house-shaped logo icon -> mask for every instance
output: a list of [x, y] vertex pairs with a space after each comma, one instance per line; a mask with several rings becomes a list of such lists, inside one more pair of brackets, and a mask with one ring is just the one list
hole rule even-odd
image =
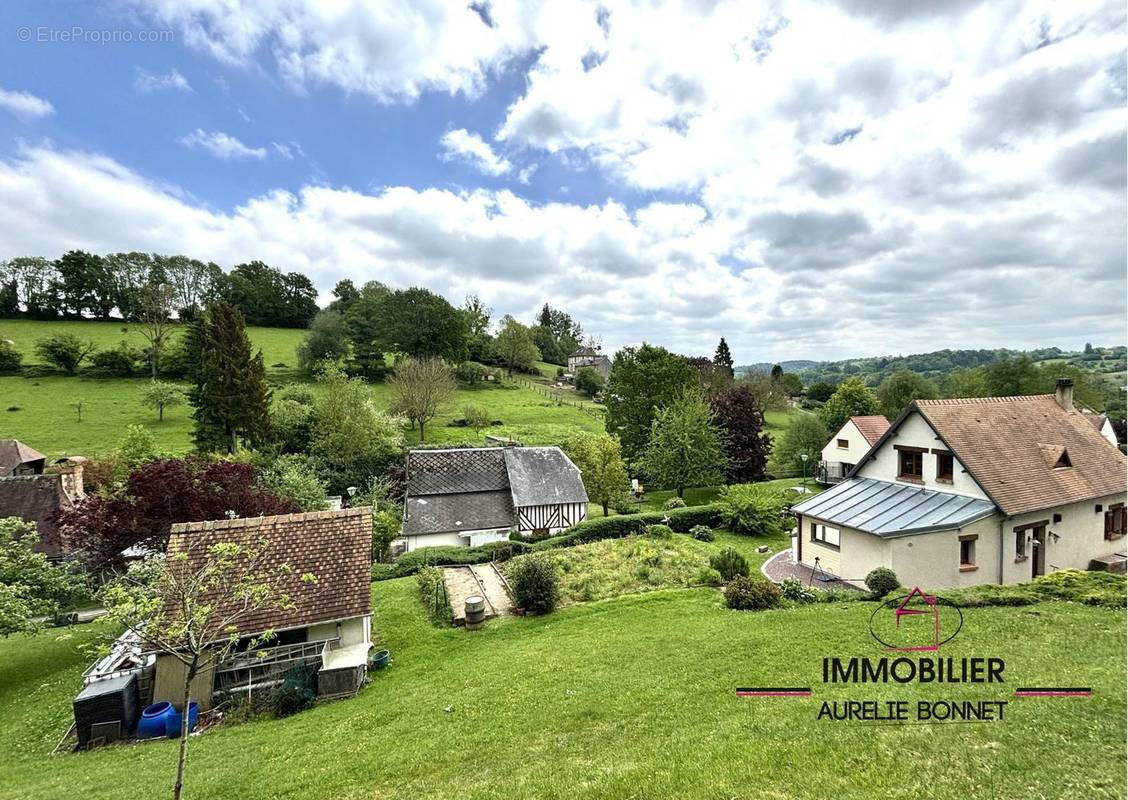
[[[917, 586], [894, 608], [895, 626], [907, 641], [916, 641], [911, 645], [893, 647], [894, 650], [907, 652], [916, 651], [938, 651], [941, 643], [940, 632], [940, 617], [937, 597], [926, 594]], [[901, 622], [905, 622], [904, 629]]]

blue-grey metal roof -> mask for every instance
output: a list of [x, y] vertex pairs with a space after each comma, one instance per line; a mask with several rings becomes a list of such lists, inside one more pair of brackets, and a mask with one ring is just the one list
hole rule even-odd
[[996, 510], [996, 506], [988, 500], [874, 479], [856, 477], [842, 482], [830, 489], [793, 507], [794, 513], [812, 517], [838, 526], [856, 529], [886, 538], [958, 528], [988, 516]]
[[513, 447], [504, 449], [505, 464], [508, 472], [514, 505], [518, 507], [572, 503], [588, 503], [588, 498], [580, 471], [559, 447]]

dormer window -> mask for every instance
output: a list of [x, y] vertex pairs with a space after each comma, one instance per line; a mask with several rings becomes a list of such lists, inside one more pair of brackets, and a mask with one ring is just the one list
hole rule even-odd
[[1068, 468], [1073, 466], [1067, 451], [1063, 449], [1054, 466], [1054, 469], [1059, 469]]

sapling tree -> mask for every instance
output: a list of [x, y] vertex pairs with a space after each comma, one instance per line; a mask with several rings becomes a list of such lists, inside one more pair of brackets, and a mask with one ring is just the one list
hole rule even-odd
[[648, 476], [661, 485], [674, 487], [678, 498], [682, 498], [686, 487], [711, 485], [721, 483], [728, 461], [724, 448], [724, 440], [713, 420], [713, 412], [700, 389], [691, 386], [668, 406], [659, 410], [651, 426], [650, 436], [639, 465]]
[[186, 394], [185, 390], [173, 383], [152, 379], [150, 383], [141, 389], [139, 396], [142, 404], [157, 411], [159, 421], [163, 421], [163, 416], [165, 409], [181, 405], [186, 401]]
[[394, 398], [394, 410], [419, 426], [420, 441], [424, 441], [426, 423], [436, 416], [441, 405], [451, 397], [456, 386], [450, 368], [438, 357], [408, 358], [397, 364], [391, 381]]
[[193, 679], [225, 660], [240, 641], [246, 640], [250, 651], [273, 639], [273, 631], [245, 630], [244, 622], [263, 609], [289, 610], [295, 606], [284, 588], [296, 583], [316, 584], [317, 578], [310, 572], [295, 577], [291, 565], [273, 560], [269, 541], [263, 538], [251, 543], [183, 539], [172, 545], [166, 558], [153, 557], [132, 565], [125, 573], [107, 583], [99, 595], [112, 621], [136, 634], [145, 646], [174, 658], [184, 666], [179, 751], [173, 797], [177, 800], [182, 796], [187, 764], [189, 712]]
[[571, 437], [563, 444], [563, 449], [580, 470], [585, 489], [591, 502], [600, 504], [606, 517], [610, 505], [628, 491], [629, 479], [618, 438], [607, 434], [596, 434], [584, 432]]

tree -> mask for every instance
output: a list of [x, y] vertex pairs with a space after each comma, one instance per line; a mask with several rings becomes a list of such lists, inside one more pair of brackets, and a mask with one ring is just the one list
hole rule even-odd
[[826, 402], [834, 393], [835, 386], [825, 381], [816, 381], [807, 386], [806, 395], [809, 400], [820, 403]]
[[57, 292], [58, 280], [54, 263], [46, 258], [37, 257], [16, 257], [7, 262], [6, 276], [15, 284], [17, 301], [28, 316], [39, 318], [50, 318], [59, 314]]
[[718, 367], [727, 371], [730, 378], [735, 376], [733, 359], [728, 345], [724, 337], [721, 337], [713, 358], [713, 363]]
[[476, 294], [466, 296], [461, 312], [465, 318], [468, 334], [468, 357], [472, 360], [481, 362], [487, 360], [490, 356], [491, 337], [489, 332], [492, 309], [486, 306]]
[[375, 341], [382, 347], [382, 351], [405, 355], [415, 358], [437, 357], [455, 365], [466, 359], [468, 351], [468, 332], [466, 317], [442, 297], [426, 289], [414, 287], [404, 290], [398, 290], [384, 297], [376, 310], [378, 315]]
[[502, 320], [502, 326], [494, 341], [494, 348], [498, 357], [506, 367], [508, 375], [512, 376], [514, 369], [531, 370], [536, 361], [540, 360], [542, 355], [533, 338], [532, 331], [507, 314]]
[[35, 344], [35, 349], [37, 353], [43, 360], [60, 368], [69, 374], [74, 374], [83, 361], [98, 348], [93, 341], [85, 341], [73, 334], [63, 333], [38, 339]]
[[0, 518], [0, 635], [6, 637], [16, 633], [35, 633], [41, 628], [39, 618], [52, 616], [78, 599], [87, 587], [86, 580], [69, 565], [51, 563], [44, 554], [33, 551], [39, 539], [35, 525], [14, 517]]
[[311, 458], [303, 454], [286, 454], [273, 459], [261, 469], [260, 481], [280, 498], [293, 502], [304, 511], [320, 511], [328, 508], [326, 483], [319, 477], [316, 462]]
[[978, 367], [966, 367], [956, 369], [944, 376], [942, 383], [943, 396], [949, 398], [971, 398], [988, 396], [989, 392], [986, 377], [982, 368]]
[[236, 452], [240, 439], [253, 447], [267, 442], [269, 432], [269, 413], [271, 393], [265, 378], [265, 369], [261, 350], [253, 357], [242, 314], [229, 303], [219, 302], [209, 307], [190, 329], [188, 336], [194, 383], [189, 399], [194, 408], [194, 441], [201, 452], [224, 449], [229, 453]]
[[636, 460], [641, 456], [651, 432], [652, 423], [659, 408], [671, 403], [689, 387], [697, 385], [697, 373], [684, 357], [673, 354], [663, 348], [645, 343], [639, 347], [626, 347], [616, 353], [609, 378], [604, 389], [605, 421], [607, 431], [620, 439], [625, 458], [630, 462]]
[[1039, 393], [1039, 378], [1038, 371], [1030, 357], [1023, 355], [1018, 357], [1005, 357], [987, 365], [983, 369], [988, 396], [998, 397], [1005, 396], [1018, 396]]
[[713, 420], [721, 432], [728, 465], [726, 472], [726, 483], [742, 483], [763, 480], [765, 468], [772, 446], [772, 438], [764, 432], [765, 420], [755, 394], [747, 384], [738, 384], [711, 399]]
[[328, 310], [334, 311], [342, 315], [346, 314], [351, 307], [360, 297], [360, 293], [351, 279], [342, 279], [337, 282], [333, 288], [332, 293], [334, 300], [329, 303]]
[[124, 468], [126, 474], [121, 477], [127, 477], [128, 471], [138, 468], [157, 459], [158, 455], [155, 438], [148, 429], [140, 425], [129, 425], [115, 452], [116, 460], [120, 469]]
[[[292, 568], [272, 558], [271, 542], [264, 540], [248, 545], [231, 542], [191, 542], [161, 560], [154, 557], [134, 566], [99, 593], [113, 623], [134, 632], [147, 647], [175, 658], [185, 666], [181, 708], [182, 712], [174, 800], [180, 800], [183, 789], [189, 742], [188, 729], [192, 681], [226, 659], [241, 641], [251, 651], [273, 638], [273, 633], [243, 629], [263, 609], [292, 609], [294, 605], [282, 587], [292, 584]], [[307, 573], [300, 576], [301, 583], [316, 584], [316, 576]]]
[[838, 386], [834, 393], [819, 411], [819, 417], [827, 431], [833, 432], [839, 430], [849, 417], [857, 415], [873, 415], [878, 413], [879, 403], [873, 391], [866, 387], [862, 380], [855, 377], [846, 380]]
[[627, 469], [622, 457], [621, 445], [616, 437], [606, 434], [585, 433], [575, 434], [564, 442], [563, 449], [580, 470], [585, 489], [591, 502], [597, 503], [602, 507], [604, 516], [608, 516], [609, 506], [627, 492], [630, 484]]
[[419, 426], [420, 441], [425, 441], [425, 424], [436, 416], [441, 405], [451, 398], [455, 388], [455, 382], [450, 369], [440, 358], [408, 358], [398, 363], [391, 381], [394, 399], [393, 410]]
[[913, 401], [923, 399], [936, 399], [939, 395], [939, 389], [932, 380], [909, 370], [899, 370], [881, 383], [876, 392], [880, 407], [880, 413], [894, 421]]
[[721, 434], [713, 422], [712, 411], [701, 390], [696, 386], [683, 391], [671, 404], [659, 410], [652, 424], [651, 433], [639, 465], [645, 474], [660, 485], [674, 487], [678, 498], [682, 498], [686, 487], [712, 485], [721, 482], [727, 463]]
[[87, 312], [106, 320], [114, 307], [113, 288], [108, 269], [100, 256], [74, 249], [64, 254], [54, 262], [55, 280], [54, 286], [58, 299], [58, 309], [64, 316], [81, 317]]
[[147, 407], [157, 410], [159, 421], [163, 421], [163, 416], [165, 409], [182, 405], [186, 400], [186, 393], [184, 389], [176, 384], [154, 379], [140, 391], [139, 396], [140, 402]]
[[[812, 474], [818, 463], [822, 448], [826, 445], [829, 435], [826, 427], [816, 414], [809, 413], [798, 413], [793, 416], [784, 432], [774, 444], [769, 463], [769, 470], [778, 476]], [[801, 457], [804, 453], [807, 457], [806, 463]]]
[[347, 357], [349, 350], [348, 332], [343, 314], [334, 310], [325, 310], [317, 313], [310, 325], [309, 331], [296, 350], [299, 365], [303, 370], [311, 371], [322, 361], [339, 361]]
[[748, 386], [756, 398], [759, 407], [766, 411], [772, 410], [777, 411], [786, 410], [789, 405], [788, 387], [781, 379], [774, 379], [768, 374], [760, 372], [750, 372], [742, 378], [741, 383]]
[[[362, 374], [371, 379], [381, 379], [387, 371], [382, 323], [382, 306], [392, 291], [378, 281], [368, 281], [345, 305], [345, 326], [352, 348], [353, 362]], [[351, 297], [347, 289], [343, 289], [345, 298]]]
[[227, 278], [217, 264], [210, 262], [204, 262], [181, 255], [168, 256], [153, 255], [153, 273], [149, 282], [169, 284], [172, 294], [172, 302], [182, 320], [192, 319], [206, 305], [219, 299], [226, 289]]
[[489, 412], [478, 406], [468, 405], [463, 408], [463, 419], [470, 428], [474, 430], [476, 434], [480, 435], [481, 431], [491, 426], [492, 422]]
[[139, 316], [142, 324], [141, 333], [149, 345], [148, 352], [152, 378], [156, 379], [159, 374], [160, 357], [174, 328], [171, 321], [172, 303], [172, 293], [168, 284], [149, 284], [142, 288], [137, 301]]
[[124, 320], [134, 320], [139, 318], [140, 314], [139, 302], [142, 289], [154, 279], [154, 259], [150, 254], [139, 252], [109, 254], [103, 258], [112, 288], [112, 302], [117, 306], [119, 313]]
[[554, 308], [546, 303], [538, 315], [536, 323], [532, 328], [533, 339], [546, 362], [566, 366], [568, 356], [578, 348], [583, 335], [582, 327], [565, 312]]
[[605, 380], [602, 374], [594, 368], [585, 366], [580, 368], [575, 375], [574, 380], [576, 389], [589, 397], [593, 397], [599, 393], [603, 388], [605, 384]]

